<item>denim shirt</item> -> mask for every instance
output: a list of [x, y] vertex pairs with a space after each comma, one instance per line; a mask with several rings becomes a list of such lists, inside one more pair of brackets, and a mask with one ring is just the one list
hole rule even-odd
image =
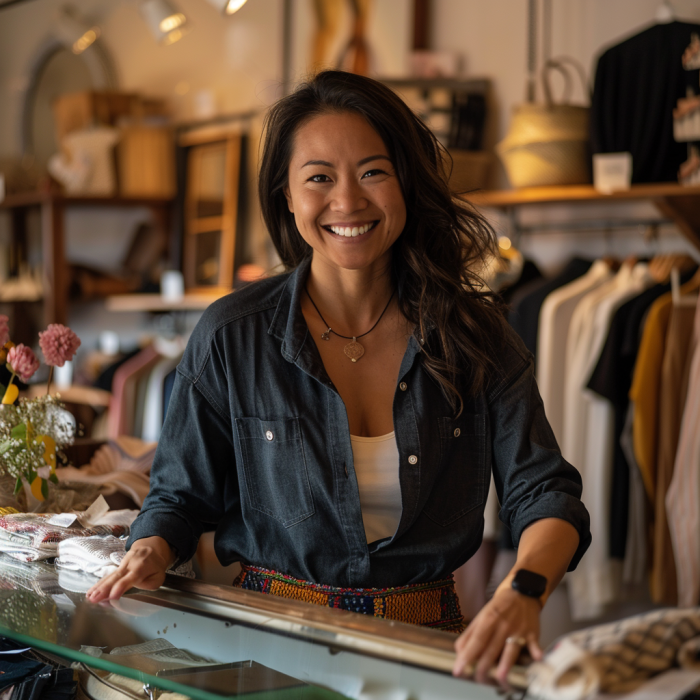
[[503, 345], [496, 374], [484, 392], [471, 398], [464, 392], [464, 410], [458, 418], [422, 364], [421, 343], [412, 335], [401, 364], [393, 402], [394, 427], [400, 461], [399, 470], [402, 512], [395, 536], [366, 543], [345, 405], [325, 370], [302, 313], [300, 301], [309, 267], [308, 260], [293, 272], [257, 282], [213, 303], [199, 321], [177, 370], [177, 377], [151, 474], [151, 487], [129, 541], [158, 534], [167, 540], [183, 562], [194, 555], [201, 531], [215, 528], [215, 550], [223, 565], [240, 560], [317, 583], [346, 587], [388, 587], [444, 579], [476, 552], [482, 540], [484, 510], [492, 469], [501, 507], [500, 517], [510, 528], [516, 545], [524, 529], [538, 519], [554, 517], [572, 523], [581, 541], [569, 569], [573, 569], [590, 543], [589, 516], [581, 501], [581, 475], [561, 457], [535, 384], [532, 358], [514, 332]]

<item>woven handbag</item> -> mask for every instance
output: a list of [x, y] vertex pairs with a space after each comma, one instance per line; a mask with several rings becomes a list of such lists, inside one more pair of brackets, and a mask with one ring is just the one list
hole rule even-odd
[[[515, 107], [509, 131], [504, 140], [497, 144], [496, 149], [506, 169], [511, 184], [515, 187], [579, 184], [591, 183], [589, 132], [589, 107], [569, 104], [572, 88], [572, 65], [583, 82], [584, 92], [588, 94], [585, 77], [581, 66], [568, 56], [547, 61], [543, 67], [541, 77], [546, 104], [525, 103]], [[550, 81], [550, 71], [557, 71], [565, 77], [564, 95], [560, 104], [553, 101]]]

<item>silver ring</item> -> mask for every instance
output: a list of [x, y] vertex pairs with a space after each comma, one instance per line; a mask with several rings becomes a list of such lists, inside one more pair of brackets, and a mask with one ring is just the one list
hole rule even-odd
[[527, 645], [527, 641], [524, 637], [520, 636], [509, 636], [505, 641], [506, 644], [512, 644], [517, 645], [521, 647], [525, 647]]

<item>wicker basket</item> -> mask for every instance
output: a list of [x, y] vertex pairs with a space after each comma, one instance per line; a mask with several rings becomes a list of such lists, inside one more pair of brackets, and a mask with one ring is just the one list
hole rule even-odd
[[[553, 70], [561, 72], [566, 78], [564, 102], [568, 102], [571, 90], [571, 74], [566, 64], [571, 59], [554, 59], [547, 62], [543, 68], [542, 80], [546, 101], [545, 105], [533, 104], [523, 104], [515, 108], [509, 131], [505, 139], [495, 146], [506, 169], [511, 184], [515, 187], [579, 184], [591, 183], [589, 135], [589, 108], [565, 103], [556, 104], [552, 99], [548, 73]], [[577, 67], [584, 82], [582, 71]]]

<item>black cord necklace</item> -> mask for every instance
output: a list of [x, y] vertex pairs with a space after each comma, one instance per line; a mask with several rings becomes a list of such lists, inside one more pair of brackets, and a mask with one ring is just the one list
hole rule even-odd
[[373, 331], [379, 323], [387, 310], [394, 296], [394, 290], [392, 293], [384, 309], [375, 323], [370, 329], [361, 335], [350, 337], [339, 334], [330, 327], [323, 317], [319, 309], [305, 286], [306, 293], [323, 323], [327, 327], [327, 331], [321, 334], [321, 338], [326, 341], [330, 340], [330, 334], [332, 333], [343, 339], [352, 341], [344, 346], [344, 354], [354, 363], [364, 355], [365, 350], [362, 344], [358, 343], [358, 338], [363, 337]]

